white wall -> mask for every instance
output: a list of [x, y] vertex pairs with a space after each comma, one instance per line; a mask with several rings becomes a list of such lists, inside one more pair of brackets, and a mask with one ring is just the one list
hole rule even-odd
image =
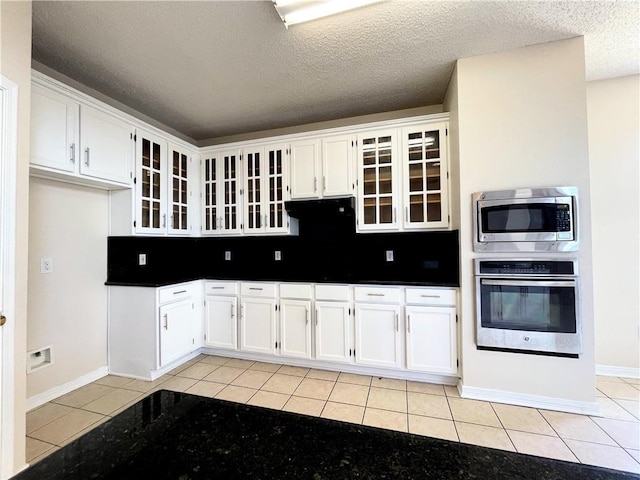
[[[462, 395], [485, 395], [515, 399], [520, 403], [550, 403], [552, 407], [567, 410], [587, 410], [595, 408], [595, 377], [590, 207], [584, 44], [582, 37], [509, 51], [459, 60], [450, 88], [457, 88], [460, 188], [461, 286], [462, 345]], [[476, 350], [475, 322], [473, 258], [487, 255], [472, 252], [472, 215], [471, 194], [477, 191], [561, 185], [577, 186], [579, 190], [580, 251], [577, 256], [579, 260], [583, 330], [583, 352], [578, 359]]]
[[[29, 310], [27, 348], [30, 351], [51, 345], [54, 361], [52, 365], [30, 373], [27, 378], [27, 399], [40, 394], [107, 366], [107, 288], [104, 284], [107, 275], [108, 192], [49, 180], [30, 178], [30, 232], [28, 300]], [[53, 273], [40, 274], [40, 258], [50, 258], [53, 262]]]
[[7, 477], [21, 469], [25, 464], [25, 392], [26, 388], [25, 365], [25, 355], [27, 312], [27, 265], [28, 243], [28, 162], [29, 154], [31, 74], [30, 70], [31, 56], [31, 1], [11, 2], [1, 1], [0, 6], [0, 73], [18, 86], [18, 107], [16, 195], [15, 304], [15, 317], [7, 320], [12, 323], [11, 346], [14, 353], [12, 378], [3, 377], [10, 383], [11, 397], [3, 396], [3, 412], [7, 402], [12, 402], [13, 416], [3, 415], [3, 430], [9, 432], [8, 442], [2, 445], [2, 469], [0, 477]]
[[640, 156], [640, 75], [587, 83], [587, 98], [589, 129], [589, 146], [592, 204], [594, 289], [594, 309], [596, 340], [596, 361], [598, 373], [640, 376]]

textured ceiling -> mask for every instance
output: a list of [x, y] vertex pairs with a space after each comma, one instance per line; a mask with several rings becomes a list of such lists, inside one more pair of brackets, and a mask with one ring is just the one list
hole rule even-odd
[[640, 73], [640, 1], [591, 2], [587, 1], [468, 1], [392, 0], [322, 20], [285, 28], [270, 1], [234, 1], [153, 2], [33, 1], [33, 59], [131, 107], [197, 141], [236, 134], [441, 103], [456, 59], [578, 36], [585, 35], [587, 79], [592, 80]]

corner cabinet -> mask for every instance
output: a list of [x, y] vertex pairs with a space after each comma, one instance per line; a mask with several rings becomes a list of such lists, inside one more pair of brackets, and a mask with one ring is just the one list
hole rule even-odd
[[81, 102], [65, 92], [59, 91], [52, 87], [35, 82], [32, 86], [30, 163], [32, 175], [55, 179], [74, 183], [111, 189], [126, 188], [130, 187], [132, 178], [133, 126], [125, 121], [93, 105]]
[[146, 287], [109, 286], [110, 313], [109, 318], [109, 342], [110, 372], [114, 374], [144, 379], [153, 380], [197, 353], [201, 347], [202, 329], [201, 289], [200, 282], [190, 282], [158, 288]]
[[136, 172], [134, 184], [135, 208], [134, 233], [150, 234], [188, 235], [194, 233], [195, 208], [193, 188], [196, 183], [197, 169], [196, 155], [185, 148], [172, 144], [165, 138], [143, 130], [138, 130], [135, 135], [136, 153]]

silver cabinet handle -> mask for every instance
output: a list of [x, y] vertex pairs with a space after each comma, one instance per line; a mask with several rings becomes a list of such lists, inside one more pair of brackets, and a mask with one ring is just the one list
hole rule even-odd
[[395, 328], [398, 333], [399, 330], [399, 316], [396, 312], [395, 317]]
[[318, 191], [317, 190], [317, 177], [314, 177], [314, 192]]
[[184, 294], [182, 293], [187, 293], [187, 290], [181, 290], [179, 291], [173, 292], [173, 295]]
[[75, 143], [72, 143], [70, 147], [71, 158], [70, 159], [71, 163], [74, 163], [75, 165]]
[[240, 318], [243, 319], [244, 319], [244, 309], [242, 305], [241, 304], [240, 311]]
[[210, 286], [209, 288], [210, 290], [214, 290], [225, 289], [225, 287], [223, 286]]
[[316, 307], [315, 314], [315, 318], [316, 328], [319, 324], [319, 312], [317, 308]]
[[396, 221], [397, 213], [397, 207], [394, 207], [393, 210], [393, 223], [397, 222]]
[[88, 146], [85, 150], [85, 165], [88, 167], [90, 164], [90, 149]]
[[421, 297], [424, 298], [440, 298], [440, 295], [436, 295], [430, 294], [432, 295], [426, 294], [422, 294]]
[[410, 315], [407, 315], [407, 332], [410, 333], [411, 333], [410, 322]]
[[165, 228], [166, 226], [166, 219], [167, 215], [165, 214], [163, 214], [163, 220], [162, 227]]
[[409, 207], [407, 207], [409, 206], [405, 207], [406, 212], [406, 216], [405, 221], [410, 221], [409, 211]]
[[235, 305], [231, 305], [231, 318], [235, 318]]
[[167, 330], [168, 328], [168, 314], [165, 314], [163, 315], [164, 319], [164, 329]]
[[305, 323], [307, 326], [309, 323], [309, 309], [305, 307], [306, 322]]
[[249, 287], [249, 290], [257, 291], [261, 291], [264, 289], [261, 287]]
[[323, 193], [326, 189], [326, 176], [323, 176], [323, 180], [322, 187]]
[[267, 214], [264, 214], [264, 222], [263, 226], [266, 228], [268, 226], [267, 221]]
[[366, 295], [371, 296], [379, 297], [383, 297], [386, 295], [382, 293], [369, 293]]

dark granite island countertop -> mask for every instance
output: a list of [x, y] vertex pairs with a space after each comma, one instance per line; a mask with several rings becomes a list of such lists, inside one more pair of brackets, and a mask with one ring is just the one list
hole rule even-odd
[[387, 430], [268, 409], [162, 390], [151, 394], [127, 410], [17, 475], [14, 480], [79, 479], [136, 479], [147, 478], [184, 480], [195, 479], [402, 479], [562, 480], [597, 480], [640, 479], [638, 475], [597, 467], [531, 456]]

